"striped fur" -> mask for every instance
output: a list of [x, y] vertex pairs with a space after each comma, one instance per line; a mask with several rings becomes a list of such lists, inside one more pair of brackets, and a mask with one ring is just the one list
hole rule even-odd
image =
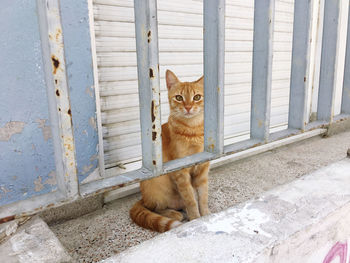
[[169, 230], [181, 224], [181, 222], [179, 221], [168, 218], [155, 213], [149, 210], [143, 206], [143, 201], [141, 200], [137, 202], [136, 202], [130, 211], [130, 216], [133, 221], [138, 225], [144, 228], [159, 232], [164, 232]]
[[[183, 217], [179, 210], [186, 210], [188, 219], [191, 220], [209, 214], [208, 203], [208, 180], [209, 162], [187, 168], [141, 182], [140, 187], [142, 195], [142, 200], [136, 203], [130, 211], [130, 216], [135, 223], [140, 226], [154, 231], [163, 232], [168, 230], [181, 224]], [[166, 77], [170, 110], [170, 115], [167, 123], [162, 125], [162, 139], [163, 161], [164, 162], [183, 157], [203, 151], [204, 135], [203, 137], [204, 127], [203, 118], [204, 106], [203, 77], [196, 81], [192, 82], [180, 82], [175, 75], [170, 71], [166, 71]], [[196, 192], [198, 195], [198, 203], [195, 197]]]

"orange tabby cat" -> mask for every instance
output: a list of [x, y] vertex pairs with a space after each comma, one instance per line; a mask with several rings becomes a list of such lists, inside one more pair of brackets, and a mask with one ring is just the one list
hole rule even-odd
[[[207, 162], [141, 182], [141, 187], [142, 199], [135, 204], [130, 211], [130, 216], [135, 223], [145, 228], [160, 232], [164, 232], [181, 224], [183, 216], [178, 210], [185, 209], [190, 220], [209, 214], [208, 203], [208, 180], [209, 162]], [[163, 162], [165, 162], [203, 151], [204, 137], [204, 129], [203, 120], [204, 104], [203, 77], [196, 81], [192, 82], [180, 82], [173, 72], [167, 70], [166, 75], [166, 79], [170, 109], [170, 115], [167, 123], [162, 125], [162, 138]], [[197, 192], [198, 198], [197, 202], [195, 192]]]

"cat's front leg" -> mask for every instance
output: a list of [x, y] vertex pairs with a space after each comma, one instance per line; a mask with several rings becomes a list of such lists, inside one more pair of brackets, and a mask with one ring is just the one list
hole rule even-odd
[[198, 201], [199, 205], [200, 215], [203, 216], [210, 214], [210, 212], [208, 206], [208, 181], [209, 163], [206, 163], [199, 165], [194, 176], [193, 181], [193, 187], [197, 190], [198, 196]]
[[184, 169], [173, 173], [171, 176], [175, 183], [177, 187], [179, 193], [183, 201], [186, 208], [187, 214], [190, 220], [196, 219], [196, 218], [200, 217], [200, 215], [198, 205], [195, 197], [194, 190], [191, 183], [191, 177], [188, 169]]

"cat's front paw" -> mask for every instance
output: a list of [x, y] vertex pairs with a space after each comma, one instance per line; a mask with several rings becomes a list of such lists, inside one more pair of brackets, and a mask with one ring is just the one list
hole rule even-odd
[[208, 209], [203, 209], [204, 210], [201, 210], [200, 214], [202, 215], [200, 216], [205, 216], [211, 214], [210, 210]]
[[200, 216], [199, 212], [195, 212], [193, 213], [188, 213], [188, 218], [190, 221], [200, 217]]

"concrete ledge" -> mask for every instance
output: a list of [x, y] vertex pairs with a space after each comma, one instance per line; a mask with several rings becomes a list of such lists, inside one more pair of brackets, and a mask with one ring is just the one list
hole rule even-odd
[[343, 253], [347, 258], [347, 240], [350, 236], [350, 176], [350, 158], [340, 161], [293, 182], [268, 192], [256, 200], [250, 201], [222, 212], [192, 221], [177, 228], [103, 261], [109, 263], [118, 262], [245, 262], [330, 262]]
[[329, 126], [327, 131], [326, 136], [332, 136], [336, 134], [350, 130], [350, 119], [348, 115], [342, 114], [340, 116], [339, 114]]
[[90, 213], [103, 207], [103, 195], [97, 195], [93, 196], [76, 200], [76, 201], [66, 204], [60, 206], [47, 209], [38, 214], [47, 224], [52, 225], [50, 224], [66, 221], [72, 219], [77, 218], [86, 214]]
[[38, 217], [35, 217], [22, 226], [18, 228], [17, 232], [10, 237], [3, 243], [0, 246], [0, 256], [1, 262], [12, 263], [30, 263], [45, 262], [50, 263], [73, 262], [72, 258], [68, 254], [52, 231], [48, 227], [46, 223]]

